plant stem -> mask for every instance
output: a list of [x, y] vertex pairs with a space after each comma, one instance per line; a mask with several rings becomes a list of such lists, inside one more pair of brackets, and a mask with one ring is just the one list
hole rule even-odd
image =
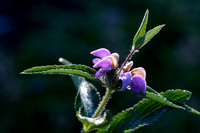
[[93, 114], [93, 118], [97, 117], [102, 110], [105, 105], [107, 102], [109, 98], [109, 97], [113, 90], [109, 88], [107, 89], [109, 90], [107, 90], [105, 95], [103, 99], [97, 109], [94, 115]]
[[119, 75], [121, 71], [131, 57], [134, 53], [134, 52], [137, 50], [133, 49], [124, 62], [121, 67], [118, 73], [116, 74]]
[[[105, 106], [105, 105], [107, 102], [109, 98], [109, 97], [113, 91], [113, 89], [109, 88], [108, 88], [104, 97], [103, 98], [103, 99], [97, 109], [95, 113], [92, 118], [96, 118], [101, 112], [102, 110]], [[86, 129], [84, 129], [83, 133], [88, 133], [92, 125], [93, 124], [89, 124]]]
[[114, 79], [114, 82], [119, 78], [120, 74], [120, 73], [128, 61], [131, 57], [137, 50], [133, 49], [126, 59], [122, 65], [120, 69], [117, 73]]
[[89, 131], [88, 130], [84, 128], [81, 133], [88, 133]]

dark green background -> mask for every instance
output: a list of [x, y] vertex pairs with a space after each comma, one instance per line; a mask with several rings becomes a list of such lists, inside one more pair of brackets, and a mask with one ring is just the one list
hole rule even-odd
[[[167, 24], [159, 34], [137, 53], [133, 56], [134, 67], [143, 66], [147, 72], [147, 84], [159, 92], [175, 88], [186, 89], [194, 93], [188, 103], [190, 106], [200, 110], [200, 31], [200, 0], [154, 0], [148, 1], [140, 0], [136, 1], [132, 0], [99, 1], [69, 0], [0, 0], [0, 133], [7, 133], [19, 132], [24, 133], [54, 133], [79, 132], [82, 126], [77, 119], [73, 107], [74, 98], [76, 94], [76, 90], [69, 76], [37, 75], [19, 75], [19, 73], [25, 69], [35, 66], [55, 64], [59, 64], [58, 57], [63, 57], [74, 63], [81, 63], [92, 67], [92, 62], [93, 56], [88, 53], [93, 50], [103, 47], [120, 54], [120, 64], [125, 59], [131, 47], [132, 40], [141, 22], [147, 8], [150, 12], [148, 27], [150, 29], [160, 24]], [[195, 133], [200, 132], [200, 116], [180, 111], [172, 111], [167, 113], [153, 125], [144, 128], [137, 131], [139, 133], [149, 132], [168, 133]], [[108, 108], [112, 110], [114, 114], [122, 110], [135, 104], [140, 98], [124, 93], [116, 93], [108, 104]], [[97, 86], [103, 94], [104, 88]]]

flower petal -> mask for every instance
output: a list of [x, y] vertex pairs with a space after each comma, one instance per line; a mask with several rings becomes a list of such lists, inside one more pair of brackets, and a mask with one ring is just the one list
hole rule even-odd
[[134, 75], [131, 79], [131, 88], [134, 92], [139, 94], [140, 92], [140, 88], [145, 95], [146, 87], [146, 82], [144, 78], [140, 75]]
[[102, 59], [96, 58], [95, 59], [94, 58], [92, 62], [94, 63], [92, 64], [95, 64], [101, 60]]
[[132, 76], [137, 75], [141, 75], [145, 80], [146, 76], [146, 72], [144, 68], [140, 67], [136, 68], [135, 68], [132, 70], [131, 71]]
[[107, 71], [103, 68], [101, 68], [101, 70], [100, 68], [98, 72], [97, 70], [97, 74], [96, 72], [95, 77], [105, 76], [106, 72]]
[[123, 84], [122, 83], [122, 88], [119, 90], [123, 91], [130, 85], [131, 77], [131, 73], [129, 72], [125, 73], [122, 73], [119, 78], [120, 79], [122, 80]]
[[119, 54], [117, 53], [112, 53], [111, 55], [116, 58], [117, 62], [119, 62]]
[[98, 49], [94, 51], [91, 52], [90, 54], [91, 54], [98, 57], [103, 58], [107, 56], [110, 56], [111, 55], [110, 51], [104, 48], [99, 48], [101, 49]]
[[140, 69], [144, 72], [144, 78], [146, 78], [146, 72], [144, 68], [142, 67], [137, 67]]
[[111, 70], [112, 62], [110, 59], [104, 59], [99, 61], [93, 66], [94, 68], [101, 67], [102, 67], [106, 69], [107, 70]]
[[113, 56], [107, 56], [103, 58], [103, 60], [106, 59], [110, 59], [112, 62], [111, 68], [114, 69], [118, 66], [118, 62], [116, 58]]

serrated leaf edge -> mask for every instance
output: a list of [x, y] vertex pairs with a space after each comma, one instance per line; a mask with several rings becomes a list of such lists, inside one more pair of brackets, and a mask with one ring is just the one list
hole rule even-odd
[[[97, 73], [96, 72], [96, 70], [88, 66], [80, 64], [71, 64], [69, 65], [54, 65], [38, 66], [32, 67], [28, 69], [27, 69], [20, 73], [21, 74], [25, 74], [33, 72], [44, 71], [52, 70], [57, 69], [65, 69], [80, 70], [86, 72], [91, 72], [91, 74]], [[34, 69], [39, 69], [34, 71], [33, 71]], [[48, 68], [46, 69], [43, 68]], [[82, 68], [84, 69], [79, 69]], [[81, 67], [79, 68], [77, 67]], [[45, 70], [42, 70], [43, 69]], [[87, 70], [89, 71], [86, 71]]]

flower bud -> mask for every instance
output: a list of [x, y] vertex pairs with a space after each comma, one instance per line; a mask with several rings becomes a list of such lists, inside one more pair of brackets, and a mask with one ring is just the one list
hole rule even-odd
[[131, 69], [133, 65], [133, 61], [128, 62], [124, 67], [123, 70], [125, 72], [131, 71], [129, 70]]

